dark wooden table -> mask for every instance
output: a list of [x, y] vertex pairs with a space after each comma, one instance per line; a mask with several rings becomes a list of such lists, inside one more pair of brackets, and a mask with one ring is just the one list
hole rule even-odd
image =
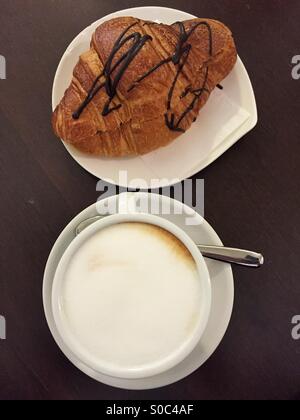
[[131, 392], [118, 390], [96, 383], [74, 368], [63, 356], [53, 341], [44, 318], [41, 293], [43, 271], [50, 250], [59, 233], [76, 214], [97, 199], [96, 179], [84, 172], [70, 157], [51, 132], [51, 91], [54, 74], [60, 58], [69, 42], [86, 26], [97, 19], [118, 9], [147, 5], [148, 1], [110, 0], [16, 0], [1, 3], [0, 24], [0, 53], [7, 59], [7, 80], [0, 80], [0, 180], [1, 184], [0, 251], [1, 264], [0, 293], [0, 314], [7, 318], [7, 341], [0, 341], [0, 399], [300, 399], [300, 342], [291, 339], [292, 317], [300, 313], [299, 211], [300, 207], [300, 82], [291, 78], [291, 57], [300, 53], [299, 36], [300, 0], [227, 0], [153, 1], [149, 3], [181, 9], [199, 16], [217, 18], [228, 24], [234, 32], [240, 54], [248, 69], [256, 92], [259, 114], [258, 127], [197, 177], [206, 178], [206, 215], [225, 243], [264, 251], [266, 266], [258, 271], [235, 268], [236, 298], [233, 318], [223, 343], [204, 367], [183, 381], [172, 386], [147, 392]]

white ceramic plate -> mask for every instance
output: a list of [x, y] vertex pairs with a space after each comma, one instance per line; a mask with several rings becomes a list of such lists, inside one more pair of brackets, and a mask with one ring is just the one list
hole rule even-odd
[[[92, 378], [104, 384], [119, 388], [135, 390], [142, 390], [162, 387], [176, 382], [188, 376], [204, 364], [215, 351], [224, 337], [230, 321], [234, 302], [234, 286], [231, 265], [210, 260], [206, 260], [212, 283], [212, 309], [207, 328], [200, 342], [190, 356], [178, 366], [162, 374], [147, 379], [129, 380], [118, 379], [97, 373], [78, 361], [74, 355], [64, 345], [55, 326], [52, 310], [51, 300], [53, 279], [60, 259], [71, 242], [75, 237], [75, 229], [80, 222], [88, 218], [98, 215], [95, 203], [82, 212], [67, 226], [58, 239], [50, 254], [45, 271], [43, 286], [43, 299], [46, 318], [53, 337], [64, 354], [77, 368]], [[182, 208], [188, 209], [185, 205], [177, 201], [171, 200], [171, 216], [163, 216], [183, 229], [198, 243], [204, 243], [210, 245], [222, 245], [221, 241], [211, 226], [198, 215], [196, 215], [199, 226], [187, 227], [185, 223], [185, 215], [178, 215]], [[118, 202], [120, 196], [113, 196], [98, 203], [98, 207], [107, 208], [109, 204]], [[160, 202], [166, 203], [170, 199], [166, 197], [160, 197]], [[138, 194], [145, 196], [145, 192]]]
[[[85, 169], [98, 178], [127, 188], [132, 181], [131, 187], [148, 189], [168, 186], [184, 179], [192, 176], [208, 166], [255, 126], [257, 122], [257, 111], [255, 98], [250, 80], [242, 61], [239, 59], [233, 71], [222, 83], [224, 91], [230, 100], [249, 114], [247, 121], [238, 127], [233, 127], [226, 130], [227, 134], [221, 141], [216, 142], [207, 135], [203, 138], [201, 134], [215, 130], [220, 114], [217, 107], [208, 113], [212, 118], [204, 117], [196, 122], [193, 127], [172, 145], [171, 154], [163, 148], [156, 152], [153, 157], [147, 155], [145, 159], [140, 157], [121, 159], [111, 159], [95, 157], [83, 154], [70, 145], [64, 144], [71, 156]], [[119, 11], [104, 17], [87, 28], [77, 36], [67, 49], [58, 67], [53, 86], [52, 104], [54, 109], [60, 101], [71, 81], [73, 70], [81, 54], [89, 48], [90, 40], [95, 29], [106, 20], [122, 16], [132, 16], [146, 20], [159, 21], [170, 25], [176, 21], [190, 19], [196, 17], [187, 13], [172, 9], [160, 7], [142, 7]], [[185, 145], [190, 144], [191, 152], [182, 154], [183, 140]], [[128, 175], [126, 180], [119, 180], [119, 171], [127, 171]], [[166, 165], [168, 161], [168, 156], [171, 156], [172, 164], [170, 168]], [[161, 174], [156, 168], [166, 168], [165, 173]], [[144, 181], [144, 185], [140, 185], [140, 178]], [[152, 161], [155, 165], [155, 169], [151, 165]], [[152, 185], [153, 179], [158, 179]]]

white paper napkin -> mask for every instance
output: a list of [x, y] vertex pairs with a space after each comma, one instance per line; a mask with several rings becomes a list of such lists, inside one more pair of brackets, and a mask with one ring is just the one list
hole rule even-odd
[[248, 111], [242, 108], [228, 97], [225, 90], [215, 89], [208, 102], [200, 112], [198, 119], [193, 125], [191, 129], [181, 136], [168, 146], [141, 157], [144, 163], [157, 177], [164, 178], [168, 178], [177, 174], [189, 174], [193, 168], [197, 168], [199, 164], [214, 152], [230, 135], [244, 124], [249, 119], [250, 115]]

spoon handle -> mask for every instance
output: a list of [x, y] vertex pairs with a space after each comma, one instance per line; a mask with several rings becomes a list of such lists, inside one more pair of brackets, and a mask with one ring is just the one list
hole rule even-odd
[[198, 245], [198, 248], [204, 257], [233, 264], [244, 266], [257, 268], [262, 266], [264, 263], [264, 258], [262, 254], [250, 251], [232, 248], [213, 246], [208, 246]]
[[[204, 257], [233, 264], [235, 264], [250, 267], [261, 267], [264, 263], [264, 259], [262, 255], [258, 253], [253, 252], [239, 249], [222, 247], [215, 246], [211, 246], [197, 245], [200, 251]], [[78, 235], [89, 226], [97, 221], [101, 219], [106, 216], [96, 216], [96, 217], [88, 219], [80, 223], [77, 227], [76, 231], [76, 235]]]

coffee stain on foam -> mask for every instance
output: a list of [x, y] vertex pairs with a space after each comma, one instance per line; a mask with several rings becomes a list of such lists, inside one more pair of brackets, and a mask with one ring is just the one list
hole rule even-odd
[[128, 223], [136, 226], [139, 230], [143, 229], [142, 230], [147, 233], [163, 242], [167, 247], [173, 253], [180, 259], [184, 262], [192, 265], [196, 269], [196, 263], [191, 253], [181, 241], [174, 235], [170, 232], [158, 226], [153, 225], [145, 223], [135, 222]]
[[88, 264], [88, 272], [94, 272], [98, 270], [99, 268], [103, 267], [105, 263], [105, 259], [101, 258], [101, 255], [96, 254], [94, 255], [88, 259], [87, 266]]
[[[178, 260], [188, 265], [196, 271], [197, 271], [197, 265], [192, 255], [185, 245], [173, 234], [161, 227], [145, 223], [137, 222], [128, 222], [126, 223], [122, 223], [123, 226], [132, 229], [134, 229], [138, 232], [143, 232], [161, 241]], [[129, 263], [123, 259], [123, 262], [120, 257], [108, 256], [104, 256], [99, 249], [99, 251], [94, 253], [88, 260], [87, 265], [88, 272], [94, 272], [104, 267], [110, 266], [122, 268], [128, 267]]]
[[116, 259], [104, 257], [99, 253], [100, 254], [95, 254], [91, 257], [89, 259], [87, 263], [88, 272], [95, 272], [100, 270], [100, 269], [108, 267], [108, 266], [113, 267], [118, 267], [120, 268], [128, 266], [128, 263], [125, 261], [121, 261]]

